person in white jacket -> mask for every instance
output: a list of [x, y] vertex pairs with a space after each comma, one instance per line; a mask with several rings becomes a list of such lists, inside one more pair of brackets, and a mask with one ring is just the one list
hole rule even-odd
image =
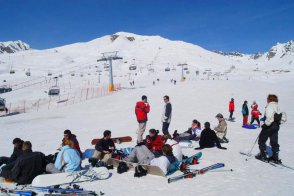
[[[280, 126], [280, 124], [286, 121], [286, 119], [283, 115], [278, 104], [278, 99], [277, 95], [269, 94], [267, 98], [267, 103], [268, 103], [265, 109], [265, 120], [260, 133], [258, 141], [260, 152], [256, 157], [256, 158], [261, 160], [264, 161], [272, 161], [276, 163], [281, 163], [281, 161], [279, 158], [279, 150], [278, 137], [278, 133]], [[269, 137], [270, 141], [270, 144], [272, 148], [273, 155], [271, 157], [267, 158], [266, 151], [266, 142]]]

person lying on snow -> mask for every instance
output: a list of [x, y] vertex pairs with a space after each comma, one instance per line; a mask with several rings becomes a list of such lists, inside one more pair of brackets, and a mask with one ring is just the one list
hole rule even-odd
[[194, 149], [196, 150], [206, 148], [211, 148], [217, 146], [217, 148], [226, 150], [227, 148], [221, 146], [221, 145], [218, 138], [217, 137], [216, 133], [212, 130], [210, 128], [210, 124], [209, 122], [205, 122], [204, 127], [206, 128], [202, 131], [199, 143], [200, 147]]
[[167, 173], [169, 165], [177, 161], [177, 158], [173, 155], [173, 151], [171, 146], [168, 144], [164, 144], [161, 149], [162, 153], [161, 151], [162, 156], [156, 158], [152, 152], [148, 149], [144, 142], [138, 144], [130, 154], [124, 160], [128, 162], [132, 162], [142, 164], [158, 166], [165, 174]]
[[174, 133], [173, 134], [173, 139], [179, 142], [182, 141], [193, 140], [198, 141], [200, 139], [201, 131], [201, 126], [200, 122], [194, 119], [191, 126], [188, 130], [183, 133], [179, 134], [178, 134], [176, 129]]

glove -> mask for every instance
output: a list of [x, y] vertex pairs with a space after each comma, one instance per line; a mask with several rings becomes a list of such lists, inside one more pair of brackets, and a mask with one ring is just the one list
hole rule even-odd
[[228, 149], [225, 147], [219, 147], [219, 149], [226, 150]]

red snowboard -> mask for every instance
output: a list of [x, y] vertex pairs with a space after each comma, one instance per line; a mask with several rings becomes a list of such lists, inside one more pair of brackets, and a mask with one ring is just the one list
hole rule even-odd
[[[130, 136], [124, 136], [124, 137], [110, 138], [112, 139], [114, 143], [119, 143], [117, 144], [125, 142], [130, 142], [132, 141], [132, 137]], [[101, 139], [93, 139], [91, 142], [92, 145], [96, 145], [100, 140]]]

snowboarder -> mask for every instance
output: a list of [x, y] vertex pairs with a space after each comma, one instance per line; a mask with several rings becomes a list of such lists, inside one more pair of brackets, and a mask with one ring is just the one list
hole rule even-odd
[[7, 170], [9, 170], [8, 171], [12, 169], [14, 165], [17, 158], [22, 155], [23, 151], [22, 150], [23, 140], [22, 140], [19, 138], [14, 138], [12, 144], [13, 142], [14, 147], [12, 155], [9, 157], [0, 157], [0, 167], [4, 164], [5, 164], [1, 169], [2, 171]]
[[248, 123], [248, 118], [249, 112], [247, 104], [248, 103], [247, 100], [245, 100], [243, 106], [242, 104], [242, 109], [243, 121], [243, 125], [247, 125]]
[[[260, 152], [256, 157], [258, 159], [265, 161], [272, 161], [276, 163], [282, 163], [280, 159], [279, 158], [279, 150], [278, 137], [278, 133], [280, 126], [280, 124], [285, 122], [286, 120], [285, 114], [282, 113], [279, 106], [278, 105], [278, 98], [277, 96], [273, 94], [269, 94], [267, 98], [267, 103], [268, 103], [265, 109], [265, 119], [261, 132], [260, 132], [258, 141]], [[267, 159], [266, 152], [266, 142], [269, 138], [270, 140], [270, 144], [272, 148], [273, 155]]]
[[222, 114], [218, 113], [216, 116], [217, 119], [219, 123], [217, 127], [214, 128], [214, 132], [215, 131], [218, 138], [221, 144], [222, 143], [227, 143], [230, 141], [226, 138], [227, 130], [227, 124]]
[[232, 120], [233, 119], [233, 115], [235, 108], [234, 102], [234, 98], [231, 98], [231, 101], [229, 103], [229, 110], [230, 114], [229, 119]]
[[107, 163], [108, 159], [112, 157], [112, 153], [115, 149], [115, 145], [111, 138], [111, 131], [107, 130], [105, 130], [103, 134], [104, 137], [95, 145], [95, 151], [93, 156], [91, 157], [95, 159], [101, 160], [106, 163]]
[[27, 141], [25, 141], [22, 146], [23, 154], [17, 158], [17, 159], [14, 166], [10, 171], [6, 172], [2, 172], [2, 177], [7, 178], [12, 181], [17, 183], [18, 184], [31, 184], [32, 180], [38, 175], [42, 174], [44, 171], [45, 166], [44, 163], [45, 156], [43, 153], [39, 152], [33, 152], [32, 150], [32, 146], [31, 142]]
[[162, 115], [162, 131], [164, 135], [170, 135], [168, 129], [171, 121], [172, 111], [172, 106], [170, 102], [169, 101], [169, 96], [166, 95], [162, 98], [164, 99], [164, 103], [165, 103]]
[[217, 148], [226, 150], [228, 148], [222, 147], [216, 134], [213, 130], [210, 129], [210, 124], [209, 122], [205, 122], [204, 126], [205, 128], [202, 132], [201, 134], [199, 143], [200, 147], [194, 149], [196, 150], [206, 148], [211, 148], [217, 146]]
[[145, 131], [148, 118], [147, 115], [150, 111], [150, 106], [148, 102], [147, 101], [147, 96], [143, 95], [141, 101], [137, 102], [135, 108], [135, 112], [137, 120], [139, 124], [138, 123], [137, 136], [137, 143], [139, 143], [143, 141], [143, 135]]
[[259, 117], [261, 114], [259, 110], [258, 111], [258, 106], [256, 103], [250, 107], [252, 108], [251, 115], [251, 120], [250, 124], [254, 124], [252, 123], [256, 120], [258, 124], [258, 127], [260, 127], [260, 122]]
[[179, 134], [178, 134], [176, 129], [174, 133], [173, 132], [173, 137], [176, 141], [181, 142], [179, 141], [192, 140], [198, 141], [200, 138], [201, 130], [201, 126], [200, 122], [194, 119], [191, 126], [188, 130], [183, 133]]
[[74, 147], [74, 144], [72, 140], [68, 139], [64, 139], [62, 145], [61, 151], [58, 154], [54, 164], [52, 163], [47, 164], [46, 167], [46, 172], [51, 173], [71, 172], [80, 170], [81, 159], [80, 154]]

